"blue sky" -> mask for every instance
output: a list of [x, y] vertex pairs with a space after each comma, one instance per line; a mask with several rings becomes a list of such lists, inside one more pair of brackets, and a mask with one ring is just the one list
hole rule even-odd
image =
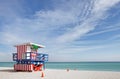
[[89, 61], [120, 61], [120, 7], [120, 0], [0, 0], [0, 54], [0, 61], [12, 61], [12, 53], [16, 51], [13, 45], [21, 43], [30, 42], [41, 44], [46, 46], [46, 48], [38, 50], [41, 52], [44, 52], [49, 54], [49, 61], [51, 62], [56, 61], [54, 62], [72, 61], [70, 62]]

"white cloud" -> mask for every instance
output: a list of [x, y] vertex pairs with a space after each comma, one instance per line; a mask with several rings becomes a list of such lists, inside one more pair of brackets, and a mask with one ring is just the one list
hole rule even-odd
[[60, 43], [63, 42], [61, 43], [65, 42], [69, 42], [81, 37], [85, 34], [94, 29], [94, 27], [90, 27], [90, 25], [85, 24], [81, 25], [76, 26], [76, 28], [75, 28], [70, 31], [59, 37], [58, 37], [57, 41], [59, 41]]
[[[108, 10], [117, 3], [118, 3], [118, 0], [106, 0], [108, 1], [102, 0], [96, 0], [94, 3], [94, 0], [90, 1], [87, 0], [79, 2], [79, 0], [72, 0], [66, 1], [66, 0], [61, 3], [62, 4], [56, 3], [53, 4], [54, 8], [49, 10], [44, 10], [36, 11], [35, 14], [29, 16], [32, 18], [21, 17], [17, 11], [17, 8], [13, 8], [14, 6], [7, 6], [0, 8], [0, 12], [2, 12], [2, 14], [0, 13], [1, 16], [8, 16], [5, 18], [9, 19], [9, 22], [3, 25], [2, 26], [0, 34], [1, 38], [0, 40], [0, 44], [9, 45], [13, 45], [17, 43], [27, 42], [32, 41], [32, 42], [41, 43], [47, 45], [45, 50], [49, 53], [61, 53], [72, 52], [76, 51], [77, 52], [90, 50], [102, 47], [103, 46], [97, 47], [93, 47], [89, 48], [89, 46], [84, 48], [72, 48], [67, 47], [67, 42], [72, 42], [77, 39], [80, 38], [96, 28], [96, 24], [97, 24], [99, 20], [104, 19], [104, 16], [107, 15], [107, 10]], [[24, 8], [19, 5], [18, 9], [21, 10], [22, 8], [24, 12]], [[59, 30], [62, 29], [63, 31], [64, 32], [56, 33], [59, 32], [55, 30]], [[11, 9], [10, 10], [10, 14], [8, 14], [7, 8]], [[11, 20], [11, 17], [14, 17], [14, 19], [12, 18]], [[8, 2], [6, 5], [9, 4]], [[13, 4], [15, 5], [17, 3]], [[11, 2], [10, 5], [12, 4]], [[4, 12], [3, 10], [4, 8]]]
[[94, 13], [97, 13], [101, 14], [99, 13], [100, 11], [102, 15], [102, 12], [106, 12], [105, 11], [110, 9], [108, 8], [110, 8], [119, 2], [120, 0], [96, 0], [95, 3], [93, 10]]
[[[96, 35], [108, 32], [120, 30], [120, 28], [118, 27], [116, 28], [112, 28], [99, 31], [92, 33], [90, 33], [84, 36], [89, 36]], [[115, 26], [114, 25], [114, 27], [115, 27]]]
[[[9, 22], [11, 23], [5, 24], [4, 23], [3, 28], [1, 33], [0, 34], [2, 36], [1, 41], [1, 43], [8, 44], [13, 44], [20, 41], [17, 40], [20, 40], [21, 42], [27, 40], [34, 41], [36, 40], [37, 42], [40, 41], [44, 40], [47, 41], [46, 39], [50, 39], [51, 41], [55, 41], [56, 37], [51, 38], [49, 35], [52, 34], [54, 35], [55, 34], [51, 32], [57, 29], [58, 30], [60, 28], [64, 28], [62, 29], [68, 30], [69, 28], [69, 26], [66, 27], [66, 25], [72, 24], [76, 23], [79, 19], [78, 18], [79, 13], [83, 12], [80, 10], [79, 9], [81, 5], [75, 1], [74, 5], [71, 5], [73, 1], [69, 2], [68, 3], [66, 6], [68, 6], [67, 8], [65, 6], [57, 6], [57, 9], [56, 6], [54, 10], [49, 10], [45, 11], [45, 10], [38, 11], [31, 17], [33, 18], [24, 18], [19, 16], [19, 15], [14, 18], [16, 19], [11, 19], [13, 20]], [[16, 16], [17, 12], [14, 12], [13, 15], [15, 14]], [[14, 11], [14, 8], [10, 8], [11, 10], [13, 9]], [[12, 6], [5, 6], [7, 7], [11, 7]], [[75, 3], [77, 3], [77, 4], [75, 7]], [[63, 10], [65, 7], [66, 9], [64, 10]], [[6, 18], [10, 19], [9, 17]], [[84, 15], [83, 15], [81, 16], [86, 16]], [[9, 5], [9, 3], [7, 4]], [[5, 9], [6, 11], [6, 8]], [[68, 11], [65, 11], [66, 10]]]
[[103, 0], [99, 0], [95, 1], [94, 5], [93, 6], [92, 4], [93, 8], [91, 11], [90, 17], [91, 15], [91, 17], [87, 19], [86, 20], [88, 21], [83, 21], [82, 24], [80, 24], [76, 26], [73, 27], [76, 27], [71, 30], [73, 31], [69, 31], [62, 35], [63, 36], [58, 37], [58, 40], [61, 42], [66, 42], [76, 40], [78, 38], [80, 38], [87, 33], [93, 30], [94, 30], [95, 26], [96, 28], [96, 23], [99, 23], [96, 21], [98, 21], [104, 18], [107, 13], [106, 14], [107, 10], [108, 10], [117, 3], [120, 1], [118, 0], [107, 0], [109, 1]]
[[[4, 37], [2, 38], [7, 40], [3, 40], [2, 42], [10, 43], [18, 42], [18, 40], [22, 40], [22, 41], [26, 39], [30, 41], [34, 41], [34, 39], [38, 39], [38, 35], [42, 37], [41, 39], [48, 39], [48, 38], [52, 40], [57, 42], [67, 42], [72, 41], [83, 36], [87, 33], [93, 30], [94, 30], [95, 27], [98, 20], [99, 20], [104, 17], [102, 16], [98, 16], [99, 14], [104, 15], [105, 15], [105, 11], [109, 9], [111, 7], [115, 5], [118, 1], [119, 0], [112, 1], [112, 3], [109, 2], [111, 1], [106, 1], [106, 2], [103, 0], [103, 2], [100, 0], [95, 2], [93, 1], [86, 3], [87, 2], [81, 4], [76, 1], [71, 1], [73, 0], [69, 1], [70, 2], [64, 1], [68, 4], [64, 5], [62, 5], [56, 6], [54, 10], [50, 10], [46, 11], [42, 10], [37, 12], [36, 13], [31, 19], [16, 17], [16, 18], [13, 22], [9, 24], [4, 26], [3, 30], [4, 31], [0, 34]], [[52, 31], [60, 28], [65, 28], [66, 33], [65, 31], [61, 36], [61, 33], [59, 37], [59, 34], [57, 37], [51, 38], [48, 36], [50, 33], [50, 31], [52, 35]], [[72, 24], [74, 25], [71, 28], [67, 25]], [[36, 33], [42, 33], [40, 34], [34, 34]], [[84, 6], [85, 3], [88, 4]], [[82, 19], [80, 18], [84, 18], [84, 20]], [[8, 40], [8, 38], [9, 38], [11, 39]], [[70, 4], [74, 3], [73, 4], [73, 5]], [[82, 9], [83, 7], [85, 9]], [[102, 7], [100, 6], [103, 5]], [[44, 37], [47, 36], [49, 37]], [[55, 40], [52, 39], [57, 39]], [[80, 8], [81, 6], [82, 8]], [[21, 39], [20, 37], [21, 35]], [[82, 10], [84, 11], [81, 11]], [[80, 22], [82, 23], [79, 23]], [[30, 39], [32, 40], [29, 40]]]
[[54, 10], [52, 11], [40, 11], [36, 13], [36, 16], [39, 22], [43, 23], [52, 27], [53, 26], [60, 26], [64, 24], [68, 24], [71, 23], [76, 22], [77, 18], [77, 16], [76, 16], [72, 13], [66, 12], [59, 10]]
[[[59, 34], [58, 35], [58, 39], [57, 37], [54, 38], [51, 40], [56, 41], [54, 40], [53, 39], [57, 38], [57, 42], [67, 42], [75, 40], [78, 38], [80, 38], [90, 31], [94, 30], [95, 27], [98, 20], [102, 19], [105, 14], [106, 16], [106, 11], [108, 10], [117, 3], [120, 1], [118, 0], [111, 0], [105, 1], [107, 0], [88, 1], [84, 1], [80, 3], [78, 1], [80, 0], [74, 0], [76, 1], [69, 0], [71, 1], [61, 1], [62, 4], [57, 5], [57, 2], [56, 5], [53, 7], [56, 7], [52, 10], [46, 10], [37, 11], [35, 15], [33, 15], [33, 18], [21, 18], [18, 16], [14, 19], [13, 20], [10, 24], [6, 24], [4, 25], [2, 33], [0, 33], [0, 35], [2, 35], [5, 42], [6, 41], [13, 42], [18, 39], [19, 41], [19, 39], [23, 40], [29, 38], [27, 39], [37, 38], [38, 35], [43, 37], [43, 39], [51, 39], [49, 36], [47, 37], [44, 36], [51, 34], [53, 30], [61, 28], [65, 28], [65, 30], [63, 33]], [[5, 6], [5, 11], [7, 11], [6, 8], [11, 6]], [[13, 14], [13, 15], [17, 14], [16, 12], [11, 14]], [[36, 34], [35, 36], [35, 33], [39, 33], [38, 32], [42, 34]], [[13, 8], [14, 12], [15, 11], [13, 7], [13, 5], [11, 9]], [[8, 41], [8, 38], [12, 38], [10, 39]], [[17, 3], [16, 1], [14, 5]], [[98, 15], [100, 14], [101, 16]], [[71, 24], [73, 25], [68, 25]], [[21, 36], [22, 38], [19, 37]], [[11, 5], [11, 3], [9, 4]], [[67, 5], [64, 5], [65, 4]], [[69, 27], [70, 26], [72, 27]]]

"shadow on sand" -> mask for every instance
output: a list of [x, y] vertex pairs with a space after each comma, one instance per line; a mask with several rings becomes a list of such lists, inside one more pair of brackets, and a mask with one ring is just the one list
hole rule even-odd
[[[14, 72], [12, 73], [21, 72], [27, 72], [25, 71], [16, 71], [12, 69], [2, 69], [4, 70], [0, 70], [0, 72]], [[29, 71], [29, 73], [30, 73], [30, 72]]]
[[12, 69], [3, 69], [5, 70], [0, 70], [0, 72], [17, 72]]

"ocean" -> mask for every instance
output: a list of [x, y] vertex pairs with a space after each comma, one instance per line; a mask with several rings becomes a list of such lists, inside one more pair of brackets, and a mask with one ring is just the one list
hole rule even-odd
[[[78, 70], [93, 71], [120, 71], [120, 62], [47, 62], [45, 65], [46, 69], [65, 69]], [[0, 62], [0, 67], [14, 67], [12, 66], [16, 63], [14, 62]]]

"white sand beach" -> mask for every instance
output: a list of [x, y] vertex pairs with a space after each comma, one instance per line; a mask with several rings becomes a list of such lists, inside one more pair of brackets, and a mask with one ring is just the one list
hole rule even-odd
[[[66, 71], [68, 70], [61, 70], [51, 69], [47, 69], [43, 71], [29, 72], [17, 72], [12, 69], [14, 68], [4, 67], [0, 67], [0, 79], [120, 79], [120, 72], [104, 71], [84, 71], [72, 70]], [[44, 75], [44, 77], [41, 77], [41, 75]], [[43, 72], [44, 74], [41, 73]]]

